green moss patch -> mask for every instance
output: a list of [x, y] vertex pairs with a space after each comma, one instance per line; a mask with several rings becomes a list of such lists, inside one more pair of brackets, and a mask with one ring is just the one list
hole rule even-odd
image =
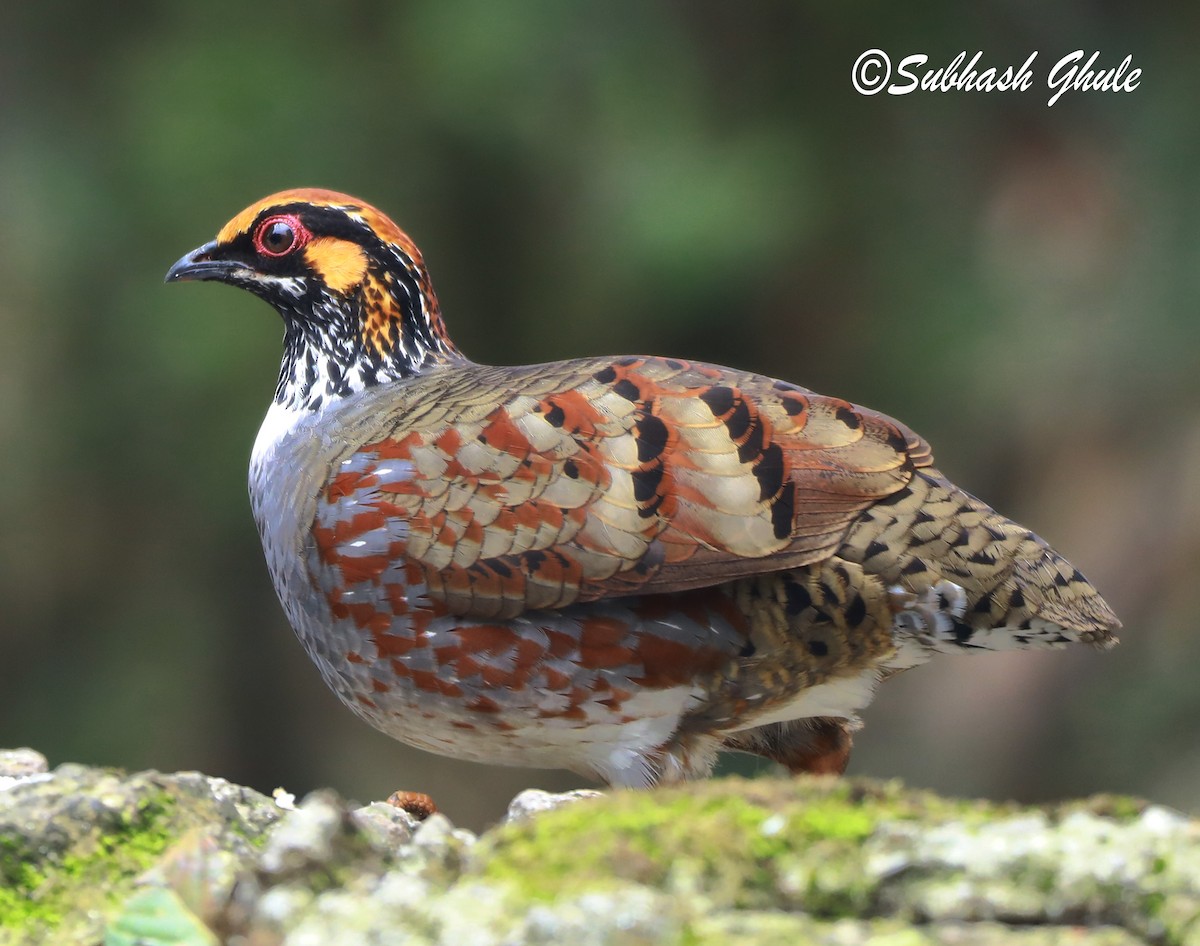
[[485, 878], [508, 882], [532, 900], [546, 900], [629, 881], [661, 889], [699, 890], [717, 907], [757, 909], [782, 906], [805, 909], [814, 915], [839, 916], [862, 907], [871, 894], [863, 885], [863, 842], [875, 832], [879, 822], [928, 816], [932, 808], [962, 817], [962, 812], [931, 796], [902, 791], [895, 785], [808, 780], [782, 781], [729, 779], [650, 793], [624, 792], [584, 802], [497, 831], [481, 843], [475, 870]]
[[[19, 784], [0, 794], [0, 944], [35, 942], [86, 942], [96, 940], [105, 920], [133, 890], [137, 878], [151, 868], [174, 841], [193, 828], [209, 829], [230, 843], [246, 844], [227, 827], [237, 825], [239, 831], [252, 831], [252, 826], [268, 823], [274, 817], [269, 800], [232, 786], [224, 798], [225, 783], [194, 775], [164, 776], [151, 772], [127, 776], [115, 771], [64, 765], [50, 776]], [[257, 815], [249, 814], [257, 803]]]
[[124, 891], [129, 880], [148, 869], [173, 839], [170, 828], [175, 801], [161, 790], [128, 806], [107, 807], [101, 800], [95, 800], [91, 830], [77, 833], [62, 849], [47, 854], [10, 836], [0, 855], [0, 876], [5, 880], [0, 890], [0, 928], [43, 934], [57, 928], [74, 913], [105, 909]]

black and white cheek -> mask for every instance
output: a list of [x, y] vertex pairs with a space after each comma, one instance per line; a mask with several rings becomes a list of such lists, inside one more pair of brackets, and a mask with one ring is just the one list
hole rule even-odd
[[248, 268], [240, 271], [230, 277], [231, 281], [260, 295], [273, 296], [280, 301], [293, 300], [299, 301], [309, 292], [309, 286], [307, 278], [296, 276], [281, 276], [266, 274]]

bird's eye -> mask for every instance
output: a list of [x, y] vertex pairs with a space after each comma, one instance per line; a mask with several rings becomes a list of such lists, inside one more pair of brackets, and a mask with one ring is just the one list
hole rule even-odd
[[260, 254], [275, 258], [286, 256], [302, 246], [307, 242], [310, 235], [308, 231], [294, 215], [282, 215], [268, 218], [259, 224], [254, 236], [255, 247]]

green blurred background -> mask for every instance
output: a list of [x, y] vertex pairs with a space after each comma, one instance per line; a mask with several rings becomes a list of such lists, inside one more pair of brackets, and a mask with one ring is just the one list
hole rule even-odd
[[[8, 9], [0, 46], [0, 745], [32, 745], [59, 761], [207, 771], [265, 789], [331, 786], [364, 801], [400, 788], [429, 791], [460, 824], [481, 826], [520, 788], [580, 785], [571, 775], [489, 768], [426, 756], [372, 732], [337, 704], [292, 638], [269, 583], [245, 496], [246, 458], [275, 381], [281, 331], [276, 315], [249, 295], [213, 285], [162, 286], [165, 269], [252, 200], [285, 186], [323, 186], [352, 192], [390, 212], [424, 248], [454, 337], [478, 361], [518, 363], [604, 353], [674, 354], [753, 368], [890, 412], [930, 438], [948, 475], [1053, 541], [1100, 586], [1127, 625], [1119, 650], [942, 659], [887, 684], [869, 712], [850, 771], [961, 793], [1034, 800], [1102, 790], [1134, 792], [1200, 812], [1200, 634], [1200, 367], [1200, 189], [1199, 6], [1150, 15], [1115, 3], [1065, 3], [1055, 15], [1030, 1], [913, 5], [773, 2], [317, 2], [106, 5], [63, 0]], [[1002, 67], [1039, 50], [1031, 92], [858, 96], [850, 84], [850, 65], [869, 46], [946, 63], [961, 49]], [[1113, 67], [1128, 53], [1145, 73], [1134, 94], [1070, 93], [1049, 109], [1044, 82], [1051, 63], [1080, 47]]]

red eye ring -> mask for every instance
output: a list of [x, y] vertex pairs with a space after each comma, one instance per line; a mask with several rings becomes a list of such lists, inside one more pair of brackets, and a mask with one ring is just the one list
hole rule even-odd
[[280, 258], [290, 254], [304, 246], [311, 238], [311, 233], [301, 222], [297, 216], [290, 214], [283, 214], [269, 217], [263, 220], [256, 229], [253, 239], [254, 246], [258, 253], [269, 258]]

